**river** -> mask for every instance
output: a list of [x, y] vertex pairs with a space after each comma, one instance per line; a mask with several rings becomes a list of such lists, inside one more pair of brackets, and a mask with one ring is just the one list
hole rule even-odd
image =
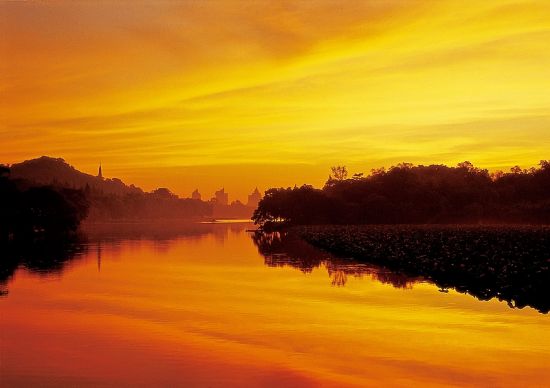
[[484, 301], [452, 290], [442, 290], [421, 278], [414, 279], [379, 268], [332, 257], [296, 240], [293, 246], [274, 246], [278, 242], [246, 232], [254, 225], [243, 223], [187, 225], [183, 227], [126, 226], [91, 228], [86, 238], [59, 251], [33, 253], [34, 259], [20, 259], [0, 284], [0, 386], [262, 386], [421, 386], [461, 385], [496, 386], [541, 386], [547, 384], [550, 355], [550, 317], [531, 308], [515, 309], [497, 300]]

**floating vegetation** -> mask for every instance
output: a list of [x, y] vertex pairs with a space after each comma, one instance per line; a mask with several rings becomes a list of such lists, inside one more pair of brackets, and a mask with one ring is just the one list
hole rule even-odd
[[312, 245], [334, 254], [353, 258], [362, 262], [377, 264], [414, 276], [421, 276], [432, 281], [444, 291], [453, 288], [460, 292], [468, 293], [481, 300], [496, 298], [507, 303], [512, 308], [532, 307], [543, 313], [550, 311], [550, 226], [448, 226], [433, 225], [343, 226], [329, 226], [305, 226], [292, 228], [291, 232], [297, 234]]
[[293, 267], [304, 273], [310, 273], [316, 268], [325, 267], [327, 271], [333, 286], [345, 286], [349, 277], [357, 278], [368, 277], [379, 282], [392, 285], [393, 287], [411, 289], [414, 283], [424, 279], [410, 277], [405, 274], [392, 271], [380, 266], [360, 262], [347, 258], [336, 257], [309, 244], [294, 233], [282, 232], [276, 232], [268, 233], [256, 231], [251, 237], [259, 252], [265, 258], [265, 264], [270, 267]]

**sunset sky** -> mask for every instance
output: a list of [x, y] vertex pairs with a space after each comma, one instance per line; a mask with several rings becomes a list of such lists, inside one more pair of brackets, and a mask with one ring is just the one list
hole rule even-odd
[[206, 198], [223, 185], [232, 199], [243, 199], [257, 185], [260, 189], [306, 183], [322, 185], [332, 164], [346, 164], [353, 173], [405, 161], [419, 164], [442, 163], [453, 165], [466, 159], [483, 168], [507, 169], [516, 164], [527, 168], [550, 156], [550, 1], [463, 0], [455, 1], [319, 1], [104, 1], [50, 2], [0, 1], [0, 162], [12, 163], [44, 155], [61, 157], [82, 171], [95, 174], [100, 161], [107, 177], [117, 177], [148, 190], [162, 185], [185, 197], [197, 186]]

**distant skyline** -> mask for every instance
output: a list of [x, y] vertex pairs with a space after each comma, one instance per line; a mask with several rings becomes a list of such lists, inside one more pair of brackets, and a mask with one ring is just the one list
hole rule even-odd
[[80, 170], [96, 176], [101, 161], [105, 177], [116, 177], [144, 188], [168, 187], [180, 196], [189, 196], [196, 187], [207, 199], [221, 187], [243, 203], [253, 189], [308, 183], [319, 186], [327, 179], [331, 165], [344, 164], [353, 173], [404, 162], [454, 165], [465, 160], [491, 170], [533, 166], [550, 156], [550, 1], [476, 1], [321, 1], [95, 2], [0, 2], [0, 163], [14, 163], [44, 155], [62, 158]]

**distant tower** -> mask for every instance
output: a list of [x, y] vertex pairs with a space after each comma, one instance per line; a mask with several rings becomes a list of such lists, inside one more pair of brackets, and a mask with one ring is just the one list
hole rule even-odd
[[254, 208], [258, 206], [258, 204], [262, 198], [260, 193], [257, 187], [256, 187], [254, 191], [249, 195], [248, 194], [248, 199], [247, 206], [254, 207]]
[[223, 188], [220, 190], [215, 192], [215, 201], [219, 204], [223, 205], [227, 205], [228, 203], [228, 193], [225, 192], [224, 188]]
[[192, 199], [197, 200], [201, 200], [201, 195], [199, 191], [197, 190], [199, 189], [195, 189], [192, 193]]
[[98, 171], [98, 173], [97, 177], [102, 179], [103, 177], [102, 172], [102, 168], [101, 163], [100, 163]]

